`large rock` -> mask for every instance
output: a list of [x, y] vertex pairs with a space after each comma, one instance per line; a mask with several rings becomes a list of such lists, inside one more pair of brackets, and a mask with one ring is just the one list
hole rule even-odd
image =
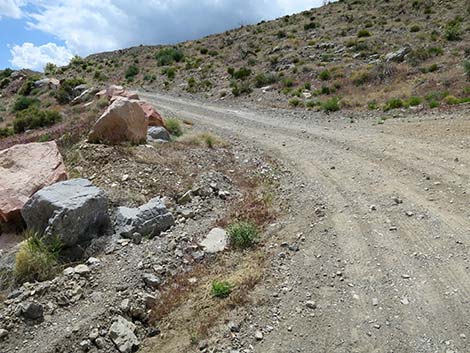
[[108, 201], [104, 191], [92, 185], [87, 179], [73, 179], [54, 184], [39, 191], [32, 196], [25, 205], [22, 211], [23, 217], [28, 227], [42, 233], [46, 237], [53, 237], [58, 236], [64, 246], [73, 248], [77, 245], [85, 244], [92, 239], [103, 234], [109, 225], [108, 206]]
[[146, 141], [147, 135], [148, 121], [141, 107], [137, 101], [124, 98], [119, 98], [111, 104], [95, 124], [89, 135], [89, 142], [101, 142], [115, 144], [123, 142], [129, 142], [137, 144]]
[[135, 348], [139, 346], [139, 342], [135, 334], [136, 326], [122, 317], [118, 316], [111, 326], [109, 330], [109, 336], [118, 349], [122, 353], [129, 353], [133, 352]]
[[117, 233], [124, 237], [130, 238], [135, 232], [145, 236], [151, 236], [158, 235], [159, 233], [168, 229], [175, 223], [172, 214], [167, 209], [159, 197], [150, 200], [148, 203], [136, 208], [118, 207], [116, 215], [116, 227]]
[[228, 236], [225, 230], [220, 228], [213, 228], [209, 233], [204, 240], [200, 242], [200, 246], [202, 246], [207, 253], [215, 253], [220, 252], [225, 250], [228, 244]]
[[402, 62], [405, 58], [407, 54], [411, 51], [411, 48], [407, 46], [402, 48], [394, 52], [387, 53], [384, 58], [385, 61], [388, 62], [392, 61], [395, 62]]
[[102, 97], [106, 97], [104, 98], [110, 99], [115, 96], [120, 96], [125, 91], [123, 87], [122, 86], [112, 85], [105, 89], [96, 93], [96, 96], [101, 98]]
[[149, 126], [159, 126], [163, 127], [164, 125], [164, 121], [160, 114], [158, 113], [152, 105], [148, 103], [143, 101], [139, 101], [139, 104], [143, 110], [145, 114], [148, 119], [148, 122]]
[[21, 210], [31, 195], [44, 187], [59, 181], [66, 180], [67, 176], [64, 164], [60, 153], [55, 142], [21, 144], [23, 145], [16, 145], [6, 150], [0, 151], [0, 222], [18, 221], [21, 217]]
[[154, 126], [152, 126], [148, 128], [147, 140], [150, 141], [164, 141], [166, 142], [170, 141], [170, 135], [168, 131], [163, 127], [159, 126], [160, 127]]

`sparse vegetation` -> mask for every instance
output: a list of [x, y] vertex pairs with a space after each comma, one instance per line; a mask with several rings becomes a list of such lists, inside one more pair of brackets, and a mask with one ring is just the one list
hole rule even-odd
[[60, 241], [56, 237], [47, 243], [41, 238], [39, 234], [29, 231], [25, 232], [25, 239], [21, 245], [16, 257], [14, 274], [15, 278], [18, 283], [41, 281], [47, 280], [53, 277], [57, 272], [57, 267], [60, 253], [62, 246]]
[[393, 98], [389, 100], [388, 100], [385, 105], [384, 107], [384, 111], [388, 111], [394, 109], [398, 109], [404, 107], [404, 104], [402, 100], [398, 98]]
[[183, 132], [180, 121], [176, 119], [172, 118], [167, 118], [169, 119], [165, 119], [165, 125], [166, 129], [170, 132], [170, 134], [175, 136], [178, 137], [184, 134], [183, 133]]
[[18, 112], [27, 109], [32, 106], [35, 105], [35, 106], [39, 105], [39, 100], [36, 98], [31, 98], [23, 96], [19, 96], [21, 97], [18, 97], [13, 106], [12, 112]]
[[34, 129], [42, 127], [51, 126], [57, 122], [61, 121], [62, 118], [59, 112], [52, 110], [41, 110], [34, 106], [29, 108], [21, 111], [17, 113], [15, 120], [13, 122], [13, 129], [15, 133], [20, 133], [25, 131], [29, 129]]
[[359, 31], [357, 35], [358, 38], [370, 37], [371, 35], [369, 31], [365, 29], [363, 29]]
[[184, 57], [184, 55], [182, 51], [174, 47], [169, 47], [171, 48], [165, 48], [158, 51], [155, 57], [159, 66], [166, 66], [170, 65], [174, 63], [178, 63], [182, 61]]
[[339, 103], [339, 99], [336, 97], [335, 97], [321, 103], [321, 108], [326, 112], [332, 112], [339, 111], [340, 109]]
[[231, 245], [237, 248], [244, 249], [248, 248], [254, 245], [258, 240], [259, 236], [259, 232], [257, 226], [249, 222], [244, 221], [240, 221], [233, 224], [228, 227], [228, 233]]
[[132, 65], [128, 67], [125, 73], [125, 78], [128, 80], [133, 80], [136, 75], [140, 72], [139, 68], [135, 65]]
[[211, 287], [211, 293], [213, 297], [221, 298], [225, 298], [229, 296], [232, 291], [233, 287], [233, 286], [230, 282], [226, 281], [213, 281]]

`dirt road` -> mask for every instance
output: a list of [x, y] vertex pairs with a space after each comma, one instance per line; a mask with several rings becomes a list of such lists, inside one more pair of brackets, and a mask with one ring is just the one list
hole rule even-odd
[[292, 210], [285, 231], [285, 241], [290, 242], [300, 239], [300, 251], [292, 252], [280, 247], [271, 271], [275, 285], [266, 284], [275, 304], [255, 309], [251, 329], [258, 329], [264, 334], [262, 339], [251, 338], [256, 352], [470, 352], [470, 130], [470, 110], [452, 114], [400, 118], [388, 120], [383, 124], [376, 123], [383, 114], [355, 119], [339, 114], [330, 117], [317, 113], [263, 112], [247, 109], [234, 109], [193, 102], [151, 94], [143, 94], [144, 98], [152, 101], [162, 110], [184, 119], [194, 120], [220, 131], [242, 137], [266, 150], [292, 169], [297, 178], [292, 197]]

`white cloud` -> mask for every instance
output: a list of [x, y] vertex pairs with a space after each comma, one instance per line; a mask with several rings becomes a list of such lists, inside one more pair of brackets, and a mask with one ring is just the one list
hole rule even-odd
[[[62, 50], [61, 54], [67, 51], [84, 56], [93, 53], [118, 49], [143, 44], [167, 44], [192, 39], [219, 32], [245, 24], [255, 23], [261, 20], [265, 20], [319, 6], [324, 2], [320, 0], [154, 0], [129, 1], [125, 0], [10, 0], [0, 0], [1, 1], [23, 1], [35, 5], [26, 15], [30, 29], [38, 30], [53, 36], [65, 43], [67, 50]], [[12, 62], [20, 62], [14, 58]]]
[[46, 63], [51, 62], [60, 65], [66, 65], [72, 57], [71, 51], [64, 47], [58, 46], [54, 43], [49, 43], [40, 46], [36, 46], [31, 43], [24, 43], [22, 46], [16, 45], [11, 49], [12, 58], [10, 61], [14, 67], [25, 68], [42, 71]]
[[23, 14], [21, 8], [24, 4], [24, 0], [0, 0], [0, 18], [4, 16], [13, 18], [17, 19], [21, 17], [22, 17]]

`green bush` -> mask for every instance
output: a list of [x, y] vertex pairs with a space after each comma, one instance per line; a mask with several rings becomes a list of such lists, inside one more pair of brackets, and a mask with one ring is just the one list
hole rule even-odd
[[74, 92], [74, 88], [81, 84], [83, 84], [86, 82], [82, 79], [78, 78], [73, 78], [71, 79], [67, 79], [62, 82], [61, 86], [55, 93], [55, 97], [58, 103], [61, 104], [66, 104], [70, 102], [76, 96], [76, 92]]
[[321, 72], [320, 71], [319, 77], [321, 80], [326, 81], [330, 79], [331, 78], [331, 74], [329, 70], [325, 70]]
[[470, 80], [470, 60], [465, 60], [463, 64], [465, 74], [467, 78], [467, 80]]
[[14, 71], [12, 69], [8, 68], [7, 68], [3, 70], [0, 70], [0, 79], [9, 78]]
[[291, 98], [293, 99], [289, 100], [289, 105], [293, 107], [297, 107], [301, 105], [302, 101], [300, 99], [296, 98]]
[[335, 97], [321, 103], [321, 108], [326, 112], [332, 112], [339, 111], [340, 109], [339, 103], [339, 99]]
[[21, 245], [15, 259], [15, 267], [14, 272], [16, 280], [19, 283], [39, 281], [44, 281], [52, 278], [57, 273], [58, 261], [62, 245], [58, 238], [54, 238], [50, 243], [47, 243], [36, 233], [28, 231], [25, 235], [26, 240]]
[[27, 96], [31, 94], [34, 88], [35, 88], [34, 82], [35, 81], [31, 78], [24, 83], [18, 91], [18, 94], [23, 96]]
[[167, 76], [169, 80], [174, 80], [176, 76], [176, 69], [172, 67], [167, 68], [163, 69], [162, 73], [166, 75]]
[[231, 82], [232, 94], [236, 97], [237, 97], [243, 94], [250, 94], [252, 91], [249, 82], [236, 83], [238, 82], [234, 80]]
[[15, 120], [13, 122], [13, 129], [15, 133], [20, 133], [25, 131], [29, 129], [34, 129], [42, 127], [51, 126], [57, 122], [61, 121], [62, 118], [59, 112], [51, 110], [41, 110], [34, 106], [29, 107], [31, 108], [17, 112]]
[[282, 87], [287, 88], [293, 87], [294, 86], [294, 82], [293, 79], [289, 78], [283, 78], [281, 82], [282, 86]]
[[169, 119], [165, 119], [165, 126], [166, 128], [170, 133], [171, 134], [177, 137], [181, 136], [183, 133], [180, 121], [176, 119], [172, 118], [167, 118]]
[[285, 31], [279, 30], [277, 33], [277, 37], [280, 39], [285, 38], [287, 35]]
[[359, 31], [357, 35], [359, 37], [357, 38], [369, 37], [371, 36], [370, 32], [368, 30], [364, 29], [363, 29]]
[[446, 27], [445, 30], [445, 36], [447, 40], [452, 41], [456, 41], [461, 40], [461, 22], [457, 20], [452, 20], [454, 21], [449, 22]]
[[45, 75], [52, 75], [56, 74], [57, 68], [58, 67], [54, 64], [49, 62], [48, 64], [47, 62], [44, 68], [44, 71]]
[[309, 22], [311, 23], [304, 24], [304, 30], [307, 30], [305, 31], [315, 29], [317, 26], [318, 25], [314, 22]]
[[272, 73], [264, 74], [263, 73], [261, 74], [256, 75], [255, 80], [255, 86], [258, 88], [264, 87], [264, 86], [276, 83], [278, 81], [278, 77], [277, 75]]
[[414, 25], [410, 27], [410, 32], [415, 33], [415, 32], [419, 32], [421, 29], [419, 25]]
[[13, 106], [12, 112], [16, 112], [21, 111], [27, 109], [32, 106], [35, 105], [39, 105], [39, 100], [36, 98], [31, 98], [27, 97], [22, 96], [18, 97]]
[[404, 104], [406, 106], [417, 106], [421, 104], [422, 103], [422, 99], [421, 98], [416, 96], [411, 96], [413, 97], [408, 98]]
[[233, 287], [234, 286], [227, 281], [213, 281], [212, 284], [211, 288], [211, 292], [212, 296], [219, 298], [225, 298], [229, 296], [232, 291]]
[[135, 65], [132, 65], [128, 67], [125, 73], [125, 78], [128, 80], [133, 80], [136, 75], [140, 72], [139, 68]]
[[249, 77], [252, 73], [252, 72], [250, 69], [243, 67], [238, 70], [233, 70], [231, 76], [232, 74], [232, 78], [239, 80], [244, 80]]
[[429, 107], [432, 109], [439, 107], [440, 103], [438, 101], [434, 100], [430, 100], [429, 103]]
[[14, 134], [13, 130], [10, 128], [0, 128], [0, 138], [2, 138], [10, 136]]
[[2, 89], [8, 86], [10, 83], [11, 82], [9, 78], [5, 78], [1, 80], [0, 83], [0, 89]]
[[171, 48], [166, 48], [159, 50], [155, 57], [159, 66], [167, 66], [172, 64], [176, 62], [180, 62], [182, 61], [184, 57], [184, 53], [180, 50], [174, 47], [169, 47]]
[[396, 109], [404, 107], [404, 104], [402, 100], [398, 98], [392, 98], [386, 102], [386, 104], [384, 108], [384, 111], [388, 111], [394, 109]]
[[252, 246], [257, 242], [259, 237], [259, 233], [258, 228], [254, 224], [246, 222], [238, 222], [233, 224], [228, 227], [228, 233], [231, 245], [238, 248], [243, 249], [248, 248]]

